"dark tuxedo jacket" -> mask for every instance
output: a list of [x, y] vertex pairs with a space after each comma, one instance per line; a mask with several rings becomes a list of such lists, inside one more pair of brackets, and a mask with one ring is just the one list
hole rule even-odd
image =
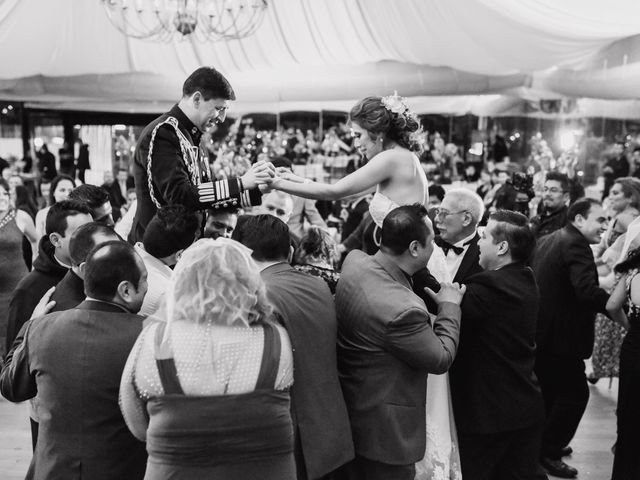
[[121, 216], [120, 207], [125, 204], [126, 204], [126, 200], [122, 194], [120, 187], [117, 181], [113, 181], [110, 185], [104, 184], [101, 186], [108, 192], [113, 211], [114, 221], [118, 221]]
[[68, 310], [76, 307], [86, 299], [86, 296], [84, 292], [84, 280], [74, 273], [72, 269], [69, 269], [66, 274], [57, 285], [51, 298], [52, 301], [56, 301], [56, 304], [51, 311], [54, 312]]
[[606, 313], [605, 307], [609, 294], [599, 286], [596, 266], [591, 248], [587, 240], [571, 223], [563, 228], [539, 239], [531, 260], [531, 264], [540, 290], [540, 307], [538, 319], [537, 344], [540, 353], [547, 351], [559, 355], [586, 359], [591, 355], [594, 339], [594, 325], [596, 312]]
[[541, 392], [533, 372], [535, 360], [535, 340], [539, 297], [539, 293], [532, 270], [522, 263], [513, 263], [498, 270], [484, 271], [465, 279], [467, 289], [461, 306], [462, 314], [460, 345], [449, 375], [454, 414], [458, 432], [463, 433], [484, 434], [504, 432], [528, 427], [543, 420], [544, 414]]
[[297, 437], [296, 448], [296, 460], [304, 462], [308, 478], [313, 479], [322, 477], [354, 458], [354, 452], [347, 412], [337, 373], [336, 347], [337, 325], [333, 297], [326, 283], [320, 279], [294, 269], [286, 262], [267, 267], [260, 274], [266, 285], [268, 297], [281, 317], [292, 343], [294, 364], [294, 383], [291, 390], [291, 410]]
[[479, 264], [479, 249], [478, 244], [479, 236], [477, 232], [470, 242], [458, 269], [453, 279], [454, 282], [465, 283], [465, 281], [468, 277], [477, 273], [482, 272], [482, 269]]
[[411, 289], [410, 279], [381, 251], [372, 257], [355, 249], [346, 258], [336, 292], [336, 306], [339, 327], [338, 344], [338, 368], [351, 423], [356, 453], [365, 458], [392, 465], [406, 465], [417, 462], [424, 456], [426, 435], [425, 412], [427, 373], [446, 373], [454, 359], [458, 343], [460, 312], [459, 305], [445, 303], [440, 305], [437, 320], [433, 327], [423, 301]]
[[119, 306], [103, 302], [85, 301], [74, 309], [49, 314], [32, 320], [27, 324], [23, 342], [10, 352], [0, 378], [0, 390], [9, 401], [20, 402], [38, 396], [39, 427], [38, 440], [31, 467], [35, 479], [93, 479], [97, 480], [140, 479], [144, 477], [147, 456], [144, 443], [137, 440], [129, 431], [121, 414], [118, 402], [120, 379], [128, 356], [142, 328], [143, 317], [126, 312]]

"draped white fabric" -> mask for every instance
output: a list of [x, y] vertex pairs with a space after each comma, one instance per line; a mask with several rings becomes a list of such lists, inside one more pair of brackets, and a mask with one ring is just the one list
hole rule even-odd
[[112, 159], [113, 155], [112, 150], [112, 139], [111, 126], [99, 125], [82, 126], [79, 133], [79, 137], [89, 146], [89, 158], [91, 169], [85, 172], [85, 177], [86, 183], [96, 185], [102, 185], [104, 181], [104, 171], [113, 170]]
[[366, 94], [387, 94], [396, 89], [405, 96], [500, 94], [510, 96], [534, 86], [534, 93], [544, 98], [575, 96], [612, 99], [640, 98], [640, 9], [640, 1], [631, 0], [535, 0], [270, 0], [265, 21], [256, 34], [243, 40], [203, 44], [188, 40], [160, 43], [125, 38], [110, 23], [99, 0], [0, 0], [0, 98], [79, 104], [90, 103], [107, 110], [114, 101], [130, 105], [129, 111], [159, 111], [179, 97], [182, 80], [200, 65], [212, 65], [227, 74], [237, 92], [239, 111], [282, 111], [292, 106], [329, 104], [334, 101], [349, 104]]

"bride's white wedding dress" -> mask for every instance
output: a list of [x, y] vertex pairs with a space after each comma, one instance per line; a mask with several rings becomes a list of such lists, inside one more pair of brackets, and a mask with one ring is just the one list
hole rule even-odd
[[[416, 473], [415, 480], [462, 480], [456, 432], [451, 401], [448, 373], [440, 375], [430, 374], [427, 379], [426, 414], [426, 449], [424, 458], [416, 464]], [[436, 247], [428, 264], [431, 274], [440, 282], [451, 280], [446, 268], [444, 253]]]

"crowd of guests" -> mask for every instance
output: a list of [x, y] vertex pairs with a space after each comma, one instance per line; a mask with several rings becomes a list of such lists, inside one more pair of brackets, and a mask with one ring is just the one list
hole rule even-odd
[[[573, 169], [543, 171], [533, 178], [515, 175], [508, 161], [493, 162], [488, 172], [457, 160], [451, 148], [445, 155], [465, 182], [452, 185], [442, 180], [441, 162], [432, 155], [421, 163], [432, 180], [428, 205], [403, 205], [388, 214], [378, 232], [368, 212], [368, 195], [361, 195], [332, 208], [278, 191], [264, 192], [260, 206], [245, 210], [235, 207], [210, 209], [204, 217], [179, 205], [161, 207], [149, 222], [139, 243], [128, 243], [127, 213], [136, 206], [128, 171], [109, 172], [102, 187], [84, 184], [65, 174], [52, 179], [41, 209], [18, 195], [20, 182], [0, 180], [0, 314], [5, 356], [0, 381], [2, 395], [13, 402], [29, 400], [34, 454], [27, 478], [117, 478], [368, 479], [411, 478], [425, 451], [423, 396], [428, 375], [448, 372], [463, 478], [545, 478], [545, 473], [572, 479], [578, 472], [564, 461], [590, 396], [583, 360], [592, 357], [594, 371], [588, 380], [619, 374], [618, 430], [612, 479], [635, 478], [640, 471], [636, 450], [640, 440], [638, 343], [640, 287], [636, 277], [640, 263], [640, 181], [617, 164], [605, 171], [605, 202], [586, 197]], [[234, 140], [248, 151], [269, 155], [276, 169], [292, 169], [319, 148], [350, 155], [350, 140], [337, 129], [324, 147], [314, 144], [313, 136], [269, 137], [254, 145], [260, 133], [248, 127]], [[426, 267], [436, 250], [453, 284], [436, 282]]]

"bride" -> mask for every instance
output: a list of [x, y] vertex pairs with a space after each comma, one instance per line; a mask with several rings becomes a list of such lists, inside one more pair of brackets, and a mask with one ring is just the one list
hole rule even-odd
[[[428, 197], [428, 186], [426, 176], [415, 153], [420, 147], [421, 128], [417, 116], [411, 112], [404, 98], [394, 95], [383, 97], [366, 97], [352, 108], [349, 115], [355, 147], [368, 161], [364, 166], [333, 184], [318, 183], [281, 171], [269, 186], [303, 198], [335, 200], [364, 192], [375, 186], [376, 190], [369, 207], [370, 214], [378, 229], [389, 212], [399, 206], [416, 203], [426, 204]], [[431, 479], [461, 479], [459, 458], [452, 414], [447, 375], [429, 375], [427, 383], [427, 444], [425, 456], [416, 466], [416, 480]], [[439, 248], [435, 250], [428, 264], [430, 272], [441, 282], [451, 280], [446, 272], [444, 256]]]

